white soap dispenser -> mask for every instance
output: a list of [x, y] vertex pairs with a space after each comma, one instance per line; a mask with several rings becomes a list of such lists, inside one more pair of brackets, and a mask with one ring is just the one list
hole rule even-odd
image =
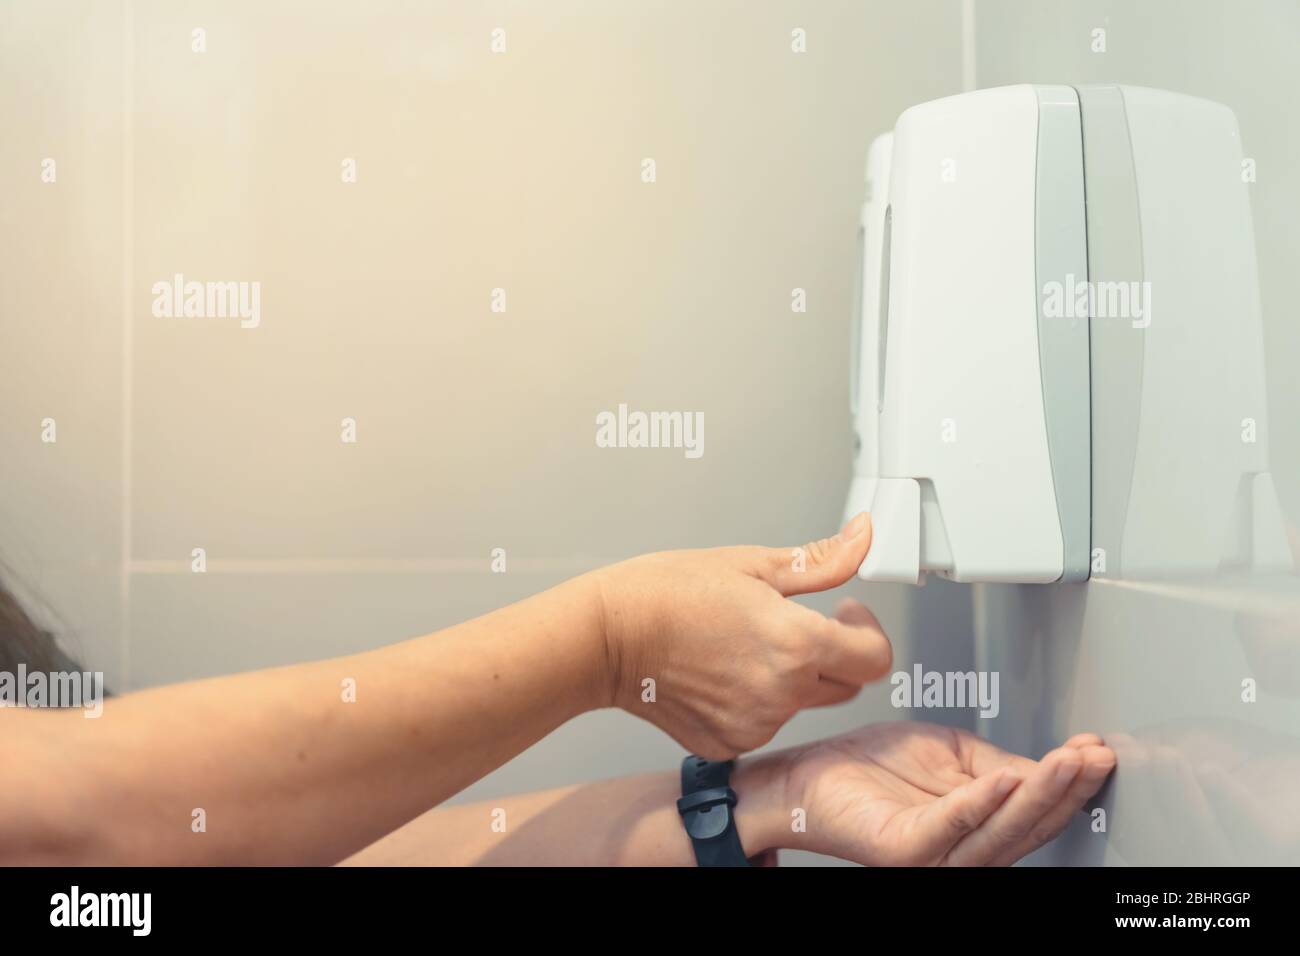
[[[959, 95], [909, 108], [869, 149], [860, 229], [862, 266], [852, 380], [856, 453], [846, 513], [872, 512], [874, 541], [859, 575], [868, 580], [919, 583], [929, 571], [957, 581], [1038, 583], [1087, 580], [1091, 574], [1161, 576], [1243, 565], [1256, 569], [1291, 565], [1268, 469], [1265, 438], [1243, 446], [1238, 419], [1264, 433], [1262, 338], [1248, 197], [1239, 176], [1241, 152], [1235, 119], [1226, 107], [1177, 94], [1112, 85], [1080, 87], [1020, 85]], [[1215, 382], [1216, 363], [1231, 374]]]

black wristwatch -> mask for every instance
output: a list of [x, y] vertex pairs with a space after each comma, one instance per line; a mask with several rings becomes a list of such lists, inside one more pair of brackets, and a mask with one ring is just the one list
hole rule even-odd
[[733, 809], [737, 802], [737, 795], [728, 784], [734, 761], [710, 761], [692, 754], [684, 759], [681, 766], [682, 797], [677, 801], [677, 808], [692, 843], [699, 867], [749, 867], [736, 827]]

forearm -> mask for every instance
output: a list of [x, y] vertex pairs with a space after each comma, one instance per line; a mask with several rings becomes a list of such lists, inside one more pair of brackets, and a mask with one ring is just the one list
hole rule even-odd
[[[457, 792], [579, 713], [609, 703], [599, 599], [591, 578], [580, 578], [525, 601], [435, 634], [358, 655], [151, 690], [108, 701], [99, 719], [85, 719], [80, 712], [13, 711], [3, 716], [11, 750], [27, 762], [23, 799], [0, 799], [0, 857], [4, 862], [209, 863], [334, 863]], [[201, 809], [204, 830], [195, 831]]]
[[[674, 804], [680, 795], [680, 777], [675, 770], [597, 782], [432, 810], [345, 861], [348, 865], [424, 865], [694, 866], [694, 854]], [[737, 793], [736, 824], [743, 848], [750, 857], [788, 843], [790, 813], [785, 804], [783, 757], [778, 755], [740, 760], [731, 780]]]

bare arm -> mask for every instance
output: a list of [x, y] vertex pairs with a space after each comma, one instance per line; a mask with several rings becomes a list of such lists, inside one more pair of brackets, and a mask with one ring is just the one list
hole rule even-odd
[[[870, 545], [870, 526], [865, 515], [842, 533], [797, 549], [746, 547], [651, 554], [580, 577], [515, 605], [440, 632], [370, 652], [319, 662], [230, 676], [130, 694], [106, 703], [101, 717], [87, 720], [79, 711], [0, 710], [0, 764], [9, 775], [0, 789], [0, 863], [330, 863], [348, 856], [467, 786], [577, 714], [597, 707], [620, 706], [660, 726], [687, 748], [709, 757], [729, 757], [764, 744], [799, 708], [843, 701], [889, 669], [890, 645], [869, 613], [852, 627], [785, 600], [785, 596], [833, 587], [852, 577]], [[657, 687], [651, 700], [641, 694], [647, 678]], [[345, 681], [355, 686], [355, 702], [347, 700]]]
[[[378, 866], [398, 865], [647, 866], [694, 866], [693, 850], [676, 811], [675, 802], [681, 791], [678, 773], [669, 771], [613, 779], [432, 810], [345, 861], [347, 865]], [[746, 761], [733, 775], [732, 784], [740, 798], [736, 808], [737, 831], [751, 856], [776, 843], [770, 827], [781, 817], [780, 779], [777, 766]]]
[[[600, 611], [593, 578], [583, 577], [509, 607], [432, 635], [347, 657], [166, 687], [107, 701], [99, 719], [86, 719], [80, 711], [0, 710], [0, 764], [21, 770], [0, 793], [0, 863], [333, 863], [458, 791], [583, 710], [610, 704]], [[207, 832], [193, 832], [194, 811], [202, 809]], [[346, 701], [345, 681], [355, 682], [355, 702]]]

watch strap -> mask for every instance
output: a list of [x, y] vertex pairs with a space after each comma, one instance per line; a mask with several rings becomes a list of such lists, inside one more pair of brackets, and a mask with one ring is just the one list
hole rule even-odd
[[682, 796], [677, 802], [677, 808], [693, 846], [699, 867], [749, 867], [736, 827], [734, 810], [738, 797], [728, 784], [734, 761], [711, 761], [691, 754], [683, 760], [681, 767]]

